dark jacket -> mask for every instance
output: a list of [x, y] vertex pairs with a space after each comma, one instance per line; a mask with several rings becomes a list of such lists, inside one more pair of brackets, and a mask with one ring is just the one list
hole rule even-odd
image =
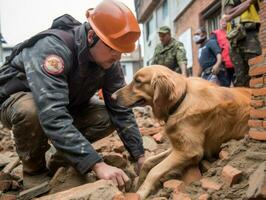
[[[60, 39], [54, 36], [48, 36], [38, 41], [31, 48], [26, 48], [12, 60], [11, 64], [5, 67], [0, 71], [0, 93], [5, 87], [1, 86], [8, 79], [15, 77], [21, 82], [24, 87], [20, 88], [15, 88], [13, 93], [23, 90], [32, 92], [38, 109], [40, 122], [45, 133], [57, 149], [63, 151], [69, 161], [82, 173], [86, 172], [97, 162], [101, 161], [102, 159], [85, 138], [77, 129], [72, 122], [71, 110], [86, 104], [99, 88], [103, 88], [105, 103], [109, 113], [112, 122], [116, 128], [118, 133], [126, 148], [135, 159], [144, 153], [142, 141], [132, 110], [117, 105], [111, 98], [111, 94], [125, 85], [124, 77], [119, 63], [114, 64], [110, 69], [104, 70], [95, 63], [91, 62], [88, 57], [89, 47], [87, 43], [87, 39], [86, 22], [73, 30], [76, 51], [72, 52]], [[44, 60], [51, 55], [55, 55], [63, 59], [64, 69], [63, 73], [56, 75], [52, 75], [46, 72], [43, 67]]]

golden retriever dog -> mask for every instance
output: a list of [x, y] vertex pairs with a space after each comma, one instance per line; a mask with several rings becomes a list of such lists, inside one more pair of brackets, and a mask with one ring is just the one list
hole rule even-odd
[[218, 86], [200, 78], [191, 77], [187, 78], [170, 70], [164, 66], [154, 65], [140, 69], [135, 75], [134, 79], [131, 83], [113, 94], [112, 98], [116, 100], [120, 105], [128, 107], [151, 105], [155, 117], [165, 122], [165, 132], [171, 144], [171, 149], [158, 155], [149, 158], [145, 161], [140, 174], [139, 181], [140, 186], [137, 192], [140, 196], [144, 200], [150, 193], [163, 175], [174, 169], [182, 169], [190, 165], [198, 164], [203, 156], [210, 157], [215, 154], [219, 153], [221, 144], [231, 139], [239, 139], [249, 132], [248, 123], [250, 107], [250, 90], [246, 88], [227, 88]]

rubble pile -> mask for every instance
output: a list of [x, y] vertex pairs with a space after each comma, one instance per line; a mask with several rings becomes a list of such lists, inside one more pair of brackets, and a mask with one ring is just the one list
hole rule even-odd
[[[148, 200], [223, 200], [266, 199], [266, 143], [253, 140], [247, 137], [239, 141], [233, 140], [223, 144], [219, 157], [211, 161], [203, 160], [199, 166], [192, 166], [182, 171], [173, 171], [159, 181], [159, 188], [148, 197]], [[132, 181], [121, 191], [110, 181], [98, 180], [94, 173], [90, 172], [85, 176], [80, 175], [72, 167], [62, 167], [58, 169], [49, 182], [48, 181], [34, 188], [23, 190], [22, 183], [23, 183], [22, 166], [14, 149], [14, 143], [10, 132], [1, 126], [0, 133], [0, 200], [5, 200], [20, 199], [25, 200], [35, 198], [42, 200], [54, 199], [67, 200], [73, 199], [108, 200], [138, 200], [139, 196], [136, 193], [136, 184], [138, 180], [136, 173], [135, 164], [125, 149], [116, 132], [103, 139], [93, 143], [94, 148], [101, 154], [106, 163], [123, 169]], [[134, 111], [143, 139], [146, 157], [152, 156], [164, 151], [170, 147], [170, 143], [163, 134], [163, 123], [154, 119], [150, 107], [143, 108], [135, 108]]]

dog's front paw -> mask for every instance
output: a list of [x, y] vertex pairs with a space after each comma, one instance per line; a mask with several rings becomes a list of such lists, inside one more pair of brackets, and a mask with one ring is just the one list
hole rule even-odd
[[137, 194], [139, 194], [140, 198], [140, 200], [145, 200], [149, 193], [150, 192], [148, 192], [144, 190], [139, 190], [138, 189]]

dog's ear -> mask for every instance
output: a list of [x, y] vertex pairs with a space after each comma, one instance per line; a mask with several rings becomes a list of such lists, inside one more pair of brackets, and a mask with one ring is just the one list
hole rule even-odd
[[160, 119], [165, 119], [167, 118], [169, 114], [169, 110], [181, 97], [186, 90], [186, 82], [185, 78], [180, 75], [178, 76], [174, 76], [170, 74], [155, 74], [152, 79], [151, 84], [153, 88], [154, 92], [153, 103], [153, 110], [156, 117]]
[[165, 118], [168, 113], [169, 106], [173, 100], [174, 100], [176, 95], [175, 92], [175, 83], [172, 78], [166, 75], [160, 75], [154, 75], [154, 77], [152, 79], [151, 84], [153, 88], [154, 92], [153, 102], [154, 108], [153, 107], [155, 116], [159, 118], [160, 119]]

